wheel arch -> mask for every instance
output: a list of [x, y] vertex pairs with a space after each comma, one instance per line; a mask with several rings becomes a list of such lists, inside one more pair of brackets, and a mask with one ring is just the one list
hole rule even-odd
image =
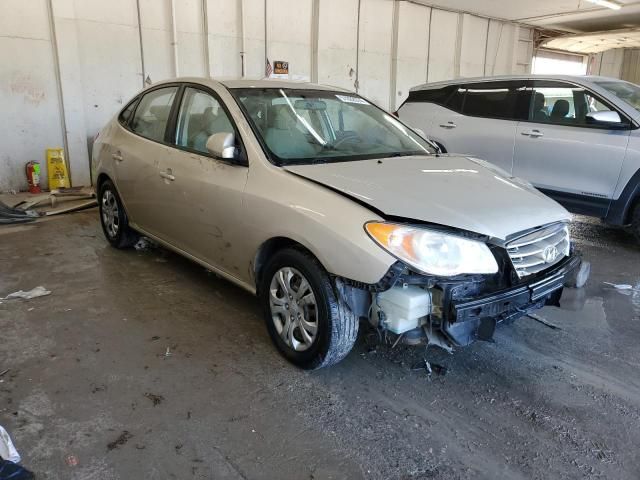
[[640, 200], [640, 168], [629, 178], [626, 185], [617, 200], [613, 200], [605, 219], [607, 223], [615, 225], [625, 225], [629, 223], [631, 213], [633, 208]]
[[276, 252], [285, 248], [294, 248], [301, 249], [315, 258], [326, 270], [325, 266], [318, 256], [310, 248], [299, 241], [286, 236], [276, 236], [264, 241], [258, 248], [254, 257], [252, 267], [252, 271], [257, 293], [262, 279], [262, 273], [269, 258], [275, 254]]

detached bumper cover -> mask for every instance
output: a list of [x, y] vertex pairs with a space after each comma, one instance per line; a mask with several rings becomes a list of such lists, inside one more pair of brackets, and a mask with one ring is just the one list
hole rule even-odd
[[528, 283], [473, 299], [451, 300], [443, 319], [442, 329], [446, 336], [455, 344], [459, 346], [465, 346], [476, 340], [490, 340], [498, 323], [513, 321], [518, 318], [549, 303], [557, 303], [560, 295], [565, 284], [571, 280], [581, 263], [581, 258], [575, 255], [569, 257], [541, 276], [537, 276]]

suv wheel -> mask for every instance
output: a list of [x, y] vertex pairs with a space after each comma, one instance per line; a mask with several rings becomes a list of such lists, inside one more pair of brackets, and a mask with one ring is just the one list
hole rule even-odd
[[633, 208], [631, 212], [630, 220], [632, 233], [634, 234], [638, 242], [640, 242], [640, 198], [635, 203]]
[[344, 303], [337, 298], [330, 277], [318, 261], [310, 255], [300, 250], [288, 248], [276, 252], [265, 266], [259, 288], [259, 294], [268, 330], [273, 342], [284, 357], [299, 367], [306, 369], [317, 369], [339, 362], [350, 352], [356, 340], [358, 329], [358, 319]]
[[126, 214], [119, 196], [113, 184], [110, 180], [106, 180], [101, 184], [99, 192], [99, 204], [101, 225], [105, 236], [111, 245], [117, 248], [125, 248], [133, 246], [139, 240], [139, 235], [129, 227]]

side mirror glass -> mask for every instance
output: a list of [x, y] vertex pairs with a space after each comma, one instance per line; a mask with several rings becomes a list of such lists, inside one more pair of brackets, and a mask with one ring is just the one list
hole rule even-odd
[[236, 158], [235, 136], [234, 133], [222, 132], [211, 135], [206, 142], [206, 148], [215, 158], [232, 160]]
[[611, 126], [620, 125], [622, 124], [622, 120], [618, 112], [614, 111], [607, 110], [603, 111], [590, 112], [586, 114], [586, 119], [587, 123], [592, 124], [610, 124]]

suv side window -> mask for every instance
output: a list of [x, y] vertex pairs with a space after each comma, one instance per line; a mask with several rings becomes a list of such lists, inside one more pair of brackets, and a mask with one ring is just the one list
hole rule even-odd
[[178, 118], [175, 140], [175, 145], [209, 155], [206, 145], [208, 138], [212, 135], [219, 133], [235, 133], [233, 126], [219, 100], [207, 92], [188, 86], [185, 90]]
[[131, 129], [136, 133], [146, 138], [160, 142], [164, 142], [165, 133], [172, 106], [178, 87], [173, 86], [153, 90], [145, 94], [140, 101], [134, 115], [131, 125]]
[[616, 110], [605, 103], [591, 92], [582, 87], [562, 82], [546, 81], [534, 81], [532, 100], [528, 119], [532, 122], [584, 127], [607, 128], [599, 127], [588, 121], [587, 114], [591, 112]]
[[528, 115], [529, 98], [530, 92], [526, 87], [526, 81], [503, 81], [501, 82], [484, 82], [464, 85], [465, 94], [462, 113], [466, 115], [481, 117], [511, 120], [517, 120], [526, 119]]

